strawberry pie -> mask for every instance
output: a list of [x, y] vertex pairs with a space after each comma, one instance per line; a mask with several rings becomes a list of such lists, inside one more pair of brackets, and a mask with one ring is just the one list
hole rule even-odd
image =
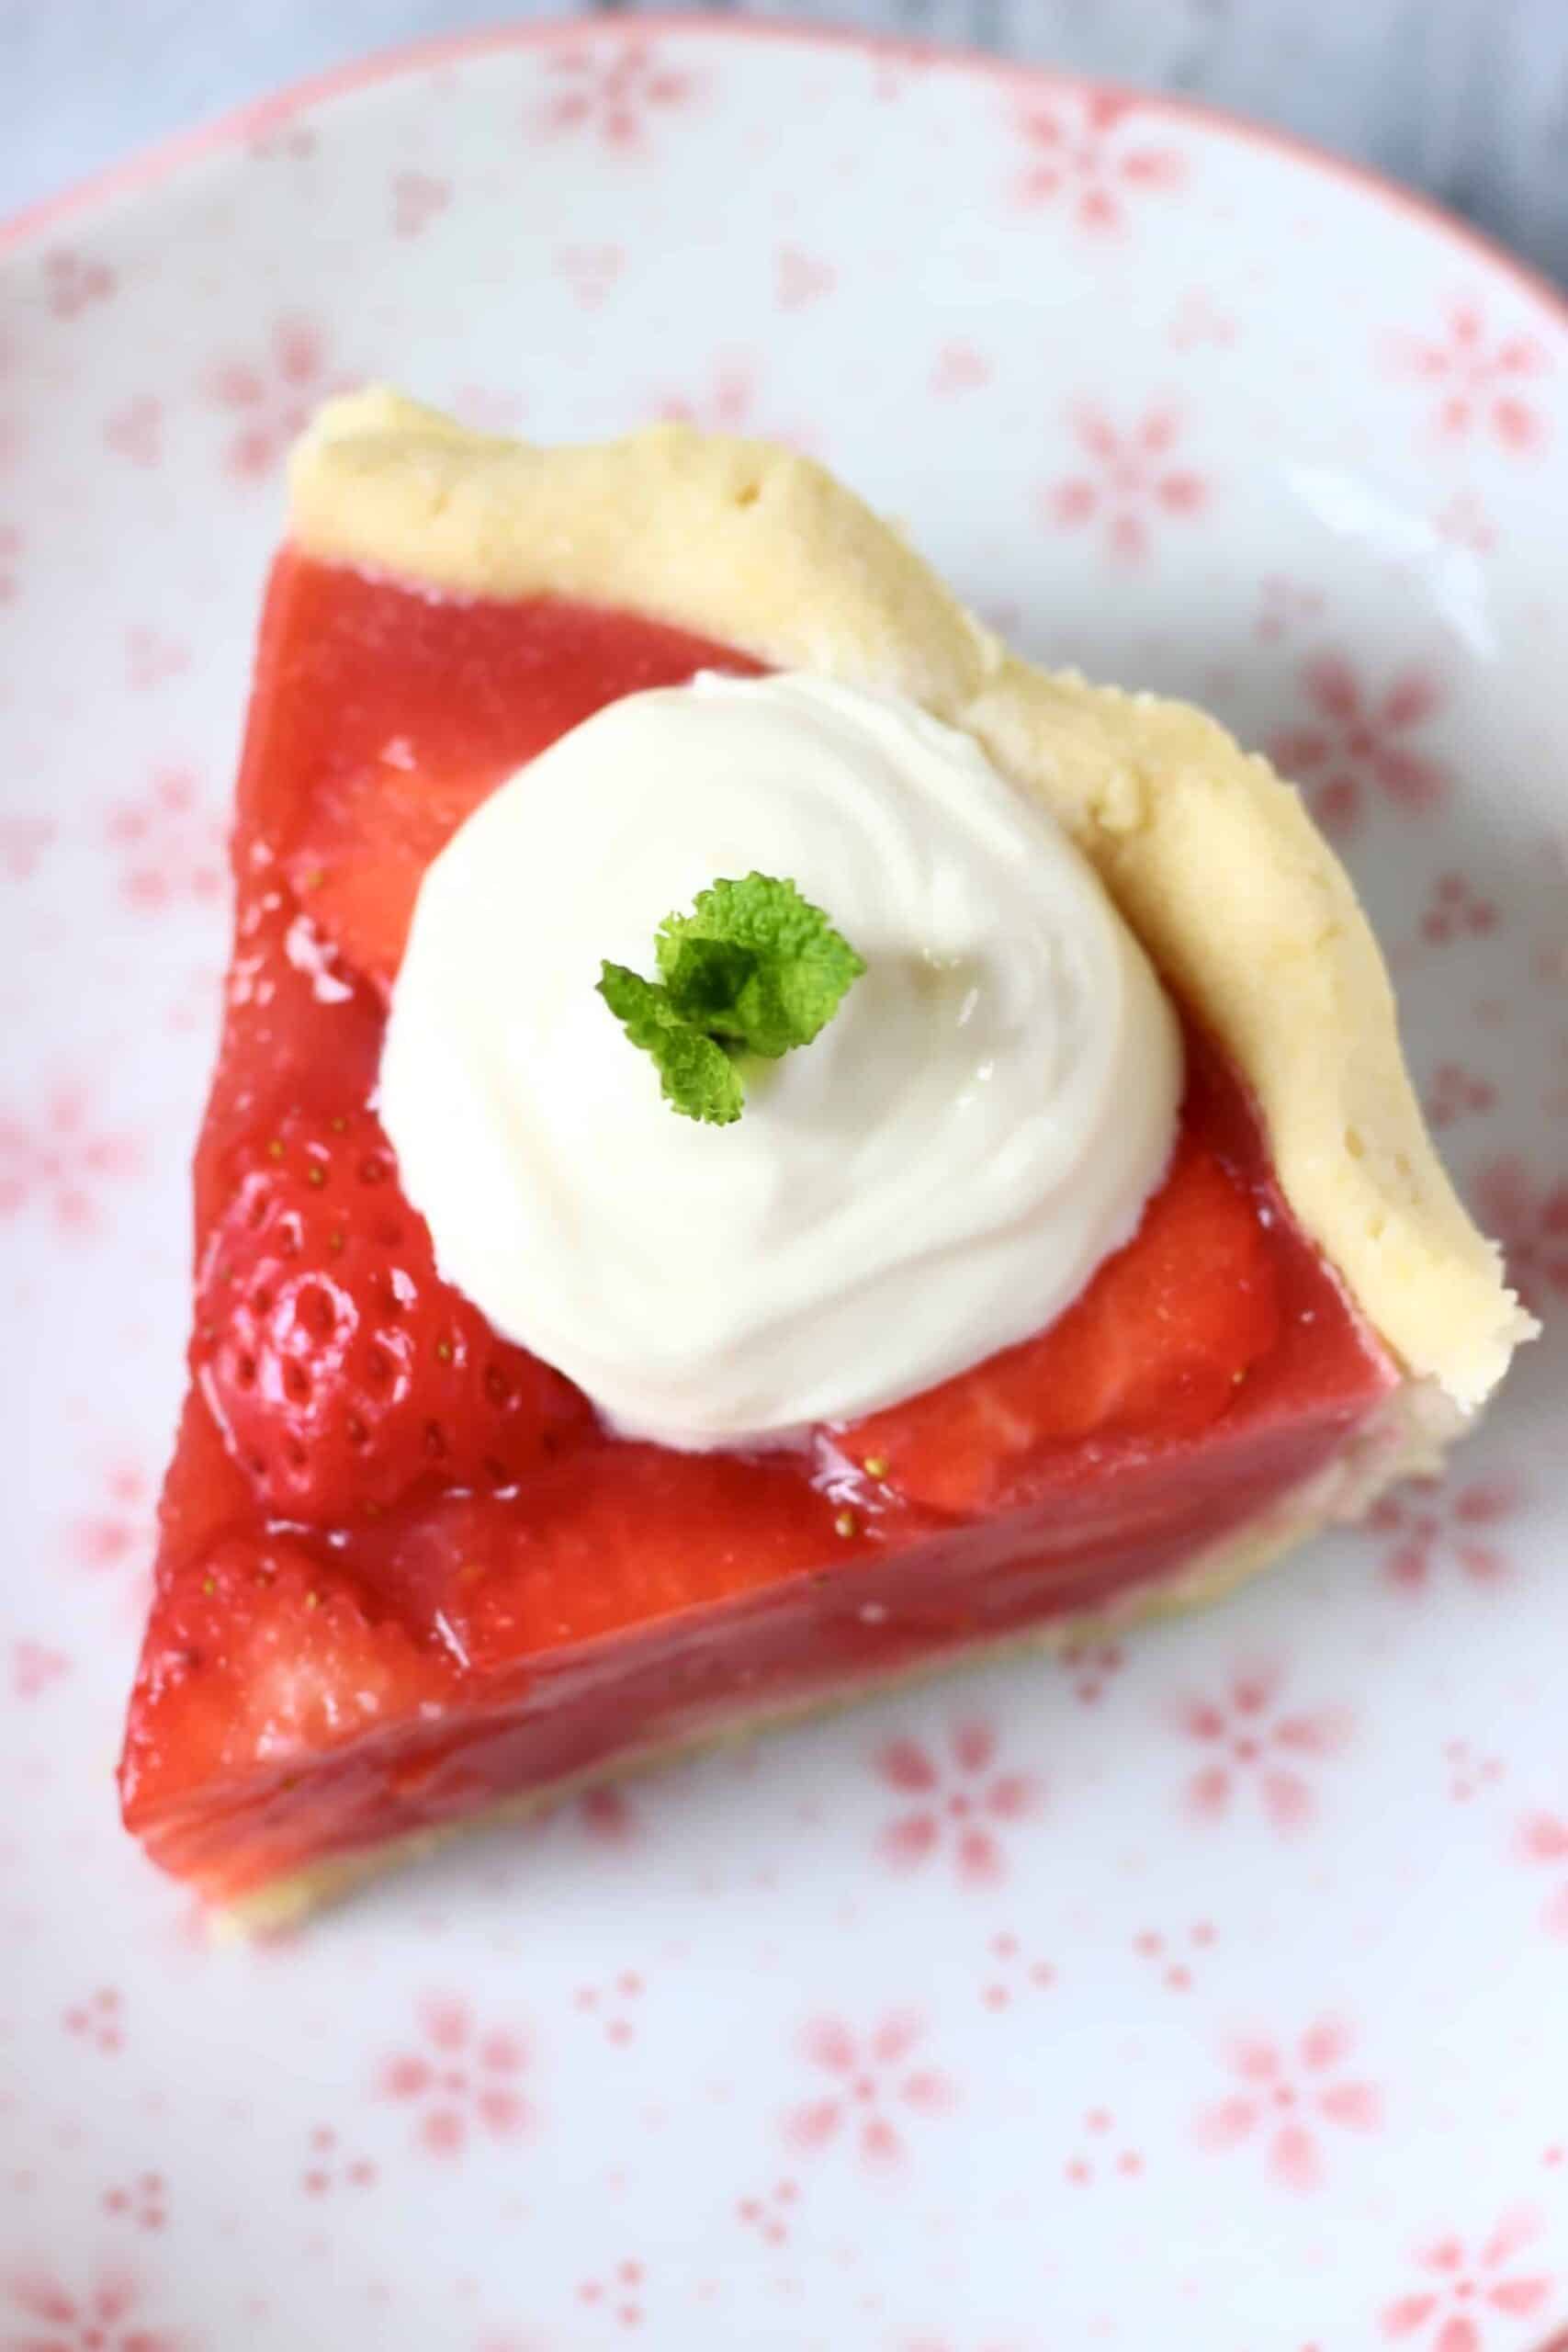
[[195, 1162], [195, 1293], [188, 1393], [162, 1500], [156, 1583], [119, 1771], [126, 1823], [157, 1862], [246, 1925], [272, 1925], [446, 1831], [1007, 1643], [1056, 1643], [1220, 1595], [1326, 1521], [1360, 1514], [1393, 1478], [1430, 1468], [1482, 1407], [1530, 1325], [1437, 1164], [1403, 1064], [1387, 976], [1348, 881], [1292, 789], [1196, 709], [1030, 668], [962, 608], [901, 539], [815, 464], [783, 450], [661, 426], [607, 447], [540, 450], [473, 435], [390, 393], [333, 402], [296, 452], [289, 526], [265, 609], [234, 823], [235, 932], [220, 1057]]

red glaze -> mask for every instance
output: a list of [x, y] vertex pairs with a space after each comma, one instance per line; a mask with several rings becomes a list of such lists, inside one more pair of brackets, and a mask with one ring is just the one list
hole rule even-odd
[[205, 1246], [197, 1275], [192, 1370], [231, 1455], [247, 1470], [257, 1504], [274, 1516], [318, 1525], [355, 1524], [403, 1498], [415, 1480], [484, 1488], [510, 1487], [594, 1430], [592, 1408], [572, 1384], [524, 1351], [499, 1340], [478, 1309], [438, 1275], [427, 1227], [400, 1197], [394, 1157], [372, 1112], [355, 1102], [328, 1116], [295, 1105], [229, 1157], [237, 1182]]
[[[195, 1168], [199, 1306], [191, 1388], [163, 1500], [157, 1587], [120, 1767], [125, 1817], [158, 1860], [216, 1898], [675, 1740], [888, 1675], [959, 1644], [1015, 1632], [1158, 1578], [1322, 1465], [1394, 1380], [1282, 1206], [1242, 1091], [1197, 1040], [1172, 1173], [1134, 1238], [1047, 1334], [795, 1455], [680, 1454], [608, 1438], [570, 1385], [502, 1342], [434, 1273], [424, 1226], [400, 1193], [391, 1153], [370, 1112], [385, 1001], [423, 868], [470, 808], [522, 762], [606, 700], [707, 667], [754, 668], [728, 650], [637, 617], [538, 602], [502, 605], [435, 598], [285, 554], [267, 599], [238, 807], [236, 946], [222, 1046]], [[342, 1344], [295, 1306], [326, 1271], [340, 1285]], [[370, 1343], [388, 1346], [408, 1381], [383, 1396]], [[377, 1166], [373, 1221], [355, 1183], [367, 1154]], [[312, 1200], [288, 1189], [311, 1164], [324, 1170]], [[494, 1360], [506, 1367], [507, 1397], [482, 1378]]]

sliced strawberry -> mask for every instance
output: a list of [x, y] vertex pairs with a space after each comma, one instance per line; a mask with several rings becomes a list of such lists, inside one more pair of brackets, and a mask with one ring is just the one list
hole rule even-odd
[[428, 1228], [400, 1192], [394, 1157], [378, 1122], [367, 1109], [324, 1118], [299, 1106], [239, 1154], [229, 1207], [211, 1231], [198, 1276], [193, 1367], [218, 1427], [265, 1509], [278, 1516], [324, 1524], [372, 1517], [421, 1479], [450, 1486], [505, 1487], [593, 1427], [586, 1399], [559, 1374], [494, 1335], [480, 1313], [436, 1273]]
[[354, 967], [385, 995], [399, 968], [423, 874], [459, 825], [505, 777], [506, 767], [492, 763], [465, 771], [449, 768], [438, 775], [379, 763], [344, 777], [318, 809], [307, 838], [288, 860], [288, 874], [311, 920]]
[[449, 1493], [356, 1533], [355, 1550], [367, 1583], [412, 1624], [435, 1623], [474, 1666], [504, 1666], [521, 1655], [541, 1657], [563, 1645], [608, 1638], [778, 1584], [829, 1561], [844, 1567], [869, 1549], [863, 1528], [847, 1529], [840, 1505], [809, 1484], [793, 1450], [747, 1456], [721, 1451], [690, 1454], [618, 1439], [564, 1461], [532, 1482], [519, 1509], [500, 1509], [490, 1495]]
[[144, 1729], [156, 1721], [159, 1737], [132, 1737], [121, 1770], [127, 1801], [155, 1804], [168, 1781], [197, 1773], [220, 1788], [265, 1758], [273, 1768], [327, 1752], [386, 1722], [405, 1722], [450, 1691], [449, 1664], [437, 1645], [417, 1643], [392, 1614], [371, 1611], [361, 1592], [335, 1565], [323, 1568], [297, 1540], [231, 1537], [163, 1582], [151, 1620], [159, 1640], [146, 1651], [139, 1681]]
[[951, 1512], [992, 1509], [1010, 1500], [1034, 1463], [1066, 1442], [1134, 1433], [1151, 1443], [1193, 1435], [1224, 1414], [1249, 1366], [1273, 1346], [1280, 1326], [1276, 1276], [1254, 1203], [1212, 1152], [1188, 1136], [1133, 1241], [1102, 1266], [1082, 1296], [1046, 1331], [906, 1402], [843, 1428], [837, 1440], [850, 1457], [909, 1500]]
[[604, 705], [644, 688], [683, 683], [704, 667], [751, 673], [757, 666], [730, 650], [648, 619], [628, 631], [623, 616], [568, 603], [464, 602], [284, 556], [275, 575], [257, 677], [254, 716], [241, 797], [242, 814], [269, 830], [276, 812], [286, 875], [315, 922], [357, 971], [384, 990], [396, 976], [422, 873], [458, 825], [505, 777]]

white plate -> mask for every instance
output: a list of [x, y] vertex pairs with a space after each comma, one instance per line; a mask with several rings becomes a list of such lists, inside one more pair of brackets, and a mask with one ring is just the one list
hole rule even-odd
[[[964, 60], [713, 28], [600, 25], [425, 51], [284, 100], [16, 231], [0, 269], [0, 1261], [6, 1523], [0, 1731], [0, 2346], [61, 2352], [355, 2346], [1035, 2352], [1101, 2342], [1221, 2352], [1533, 2352], [1567, 2318], [1568, 1498], [1560, 1462], [1568, 1358], [1568, 1068], [1562, 539], [1568, 502], [1568, 329], [1556, 301], [1483, 245], [1389, 189], [1204, 114]], [[285, 446], [322, 392], [369, 373], [537, 437], [608, 434], [660, 409], [804, 440], [908, 527], [959, 587], [1036, 652], [1210, 699], [1254, 740], [1278, 741], [1341, 834], [1403, 983], [1414, 1064], [1461, 1181], [1505, 1234], [1548, 1329], [1444, 1491], [1406, 1495], [1371, 1532], [1325, 1544], [1219, 1612], [1101, 1656], [967, 1676], [452, 1853], [268, 1950], [216, 1950], [117, 1827], [109, 1778], [145, 1590], [150, 1508], [181, 1375], [188, 1148], [204, 1089], [225, 930], [218, 851]]]

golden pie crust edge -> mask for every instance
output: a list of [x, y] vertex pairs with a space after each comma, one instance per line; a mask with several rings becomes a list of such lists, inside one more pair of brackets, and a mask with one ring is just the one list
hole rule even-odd
[[607, 445], [540, 447], [476, 434], [393, 392], [374, 389], [328, 403], [291, 460], [290, 538], [307, 553], [467, 594], [505, 598], [548, 593], [659, 618], [783, 666], [902, 694], [976, 738], [1001, 770], [1042, 800], [1088, 854], [1139, 937], [1234, 1060], [1258, 1099], [1278, 1181], [1297, 1219], [1339, 1272], [1366, 1318], [1410, 1374], [1437, 1383], [1467, 1415], [1487, 1397], [1534, 1323], [1506, 1286], [1499, 1253], [1466, 1216], [1432, 1147], [1403, 1058], [1388, 974], [1349, 880], [1292, 787], [1196, 707], [1038, 669], [1017, 658], [956, 600], [897, 534], [814, 461], [783, 448], [660, 424]]

